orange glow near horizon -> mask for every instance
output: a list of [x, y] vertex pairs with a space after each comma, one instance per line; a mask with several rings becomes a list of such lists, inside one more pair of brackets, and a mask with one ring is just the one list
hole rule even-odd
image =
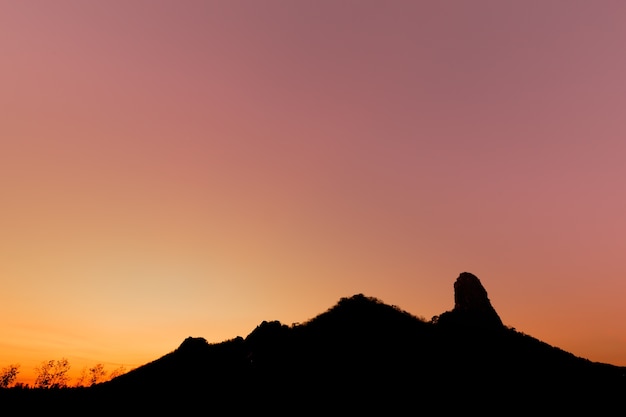
[[217, 342], [249, 334], [261, 321], [304, 322], [334, 305], [342, 297], [363, 293], [428, 319], [453, 307], [453, 282], [463, 270], [478, 275], [505, 324], [589, 360], [626, 366], [625, 275], [626, 198], [621, 191], [626, 172], [626, 120], [626, 60], [624, 54], [626, 6], [618, 2], [586, 4], [477, 1], [436, 4], [416, 2], [283, 2], [111, 1], [94, 4], [71, 0], [37, 1], [0, 4], [0, 191], [0, 367], [20, 363], [19, 382], [33, 383], [33, 368], [46, 360], [68, 358], [75, 378], [83, 367], [103, 363], [109, 372], [123, 364], [128, 371], [172, 351], [189, 335]]

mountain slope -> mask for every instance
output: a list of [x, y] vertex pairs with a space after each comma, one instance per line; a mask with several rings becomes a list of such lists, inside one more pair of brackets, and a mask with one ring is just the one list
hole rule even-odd
[[338, 407], [345, 410], [403, 409], [417, 403], [421, 406], [439, 406], [449, 410], [473, 406], [488, 410], [502, 403], [519, 407], [563, 410], [569, 408], [612, 406], [626, 394], [625, 369], [607, 364], [594, 363], [504, 326], [490, 303], [485, 290], [475, 276], [463, 272], [455, 283], [455, 308], [428, 322], [377, 299], [360, 294], [342, 299], [332, 308], [301, 325], [287, 326], [277, 321], [263, 322], [246, 337], [209, 345], [204, 339], [187, 338], [179, 348], [157, 360], [97, 388], [112, 395], [129, 393], [147, 403], [153, 398], [187, 404], [204, 401], [253, 409], [289, 410], [293, 407], [315, 408]]
[[334, 306], [303, 324], [288, 326], [277, 321], [264, 321], [247, 336], [212, 344], [201, 338], [188, 338], [175, 350], [109, 382], [61, 396], [35, 402], [47, 408], [53, 405], [80, 412], [97, 404], [101, 411], [137, 413], [168, 412], [179, 414], [189, 412], [243, 414], [297, 414], [380, 413], [440, 414], [479, 412], [483, 414], [554, 413], [590, 411], [596, 414], [622, 407], [626, 392], [626, 368], [591, 362], [505, 326], [488, 299], [487, 293], [476, 276], [463, 272], [455, 282], [455, 307], [432, 320], [426, 321], [372, 297], [359, 294], [341, 300]]

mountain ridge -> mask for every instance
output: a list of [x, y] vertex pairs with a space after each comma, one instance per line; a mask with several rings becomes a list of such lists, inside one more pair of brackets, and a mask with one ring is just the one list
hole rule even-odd
[[[606, 403], [626, 393], [626, 368], [590, 361], [504, 325], [491, 304], [479, 279], [470, 273], [462, 273], [455, 282], [455, 307], [428, 321], [373, 297], [360, 294], [342, 298], [331, 308], [303, 323], [289, 326], [278, 321], [263, 321], [246, 336], [218, 343], [209, 343], [203, 338], [187, 338], [171, 353], [103, 385], [113, 390], [141, 386], [149, 393], [160, 392], [193, 400], [188, 394], [197, 388], [215, 393], [218, 398], [238, 403], [242, 400], [235, 393], [260, 403], [278, 393], [299, 404], [310, 404], [313, 400], [353, 407], [367, 398], [370, 406], [382, 406], [392, 399], [395, 405], [407, 404], [412, 397], [426, 403], [446, 392], [468, 401], [487, 392], [497, 393], [501, 398], [536, 406], [540, 403], [563, 407], [567, 399], [575, 399], [580, 407], [580, 398], [603, 398]], [[168, 380], [184, 380], [189, 385], [179, 393], [176, 384], [169, 384]], [[216, 380], [206, 381], [211, 374]], [[556, 396], [555, 389], [564, 392]]]
[[113, 400], [141, 412], [174, 408], [176, 412], [207, 406], [245, 413], [270, 412], [277, 414], [333, 410], [352, 413], [378, 410], [404, 412], [408, 407], [437, 408], [447, 412], [472, 411], [502, 414], [502, 403], [520, 410], [580, 411], [586, 407], [593, 411], [620, 406], [626, 393], [626, 368], [582, 358], [504, 325], [491, 303], [479, 278], [464, 271], [455, 282], [455, 307], [428, 321], [374, 297], [358, 294], [343, 298], [324, 312], [300, 324], [286, 325], [277, 320], [260, 322], [248, 335], [212, 344], [202, 337], [188, 337], [174, 350], [113, 380], [88, 388], [71, 401], [75, 405]]

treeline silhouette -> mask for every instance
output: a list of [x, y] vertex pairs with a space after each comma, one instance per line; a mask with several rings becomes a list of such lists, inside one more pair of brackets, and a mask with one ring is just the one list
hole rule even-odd
[[[100, 410], [118, 411], [121, 403], [128, 412], [144, 414], [149, 412], [196, 413], [260, 414], [268, 412], [275, 415], [380, 413], [391, 414], [447, 414], [461, 412], [500, 415], [526, 413], [541, 414], [591, 411], [596, 415], [622, 408], [626, 392], [626, 368], [591, 361], [576, 356], [502, 324], [476, 278], [469, 277], [468, 290], [461, 286], [455, 308], [428, 321], [362, 293], [340, 300], [336, 305], [306, 322], [287, 325], [277, 321], [264, 321], [245, 337], [238, 337], [218, 343], [209, 343], [202, 337], [189, 337], [175, 350], [151, 362], [109, 380], [87, 388], [40, 390], [31, 397], [27, 391], [19, 400], [32, 407], [54, 404], [67, 412], [83, 410], [97, 404]], [[19, 398], [9, 395], [10, 390], [1, 390], [2, 400]]]
[[70, 362], [65, 357], [58, 360], [51, 360], [42, 362], [38, 367], [34, 368], [36, 377], [32, 387], [28, 384], [16, 381], [21, 369], [21, 364], [10, 364], [0, 370], [0, 389], [14, 388], [17, 389], [55, 389], [73, 387], [87, 387], [113, 379], [127, 372], [126, 367], [122, 365], [109, 372], [105, 368], [104, 364], [98, 363], [91, 367], [84, 366], [73, 384], [69, 375], [70, 367]]

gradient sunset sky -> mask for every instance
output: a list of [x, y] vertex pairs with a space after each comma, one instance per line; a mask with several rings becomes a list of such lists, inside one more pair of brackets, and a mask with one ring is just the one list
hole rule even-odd
[[196, 1], [122, 0], [92, 1], [0, 1], [0, 367], [20, 363], [19, 381], [31, 382], [33, 368], [45, 360], [68, 358], [75, 376], [83, 366], [103, 363], [109, 371], [123, 364], [128, 370], [171, 352], [189, 335], [217, 342], [248, 334], [262, 321], [303, 322], [328, 309], [342, 297], [363, 293], [428, 319], [453, 307], [453, 282], [463, 270], [477, 274], [505, 324], [589, 360], [626, 365], [626, 1]]

